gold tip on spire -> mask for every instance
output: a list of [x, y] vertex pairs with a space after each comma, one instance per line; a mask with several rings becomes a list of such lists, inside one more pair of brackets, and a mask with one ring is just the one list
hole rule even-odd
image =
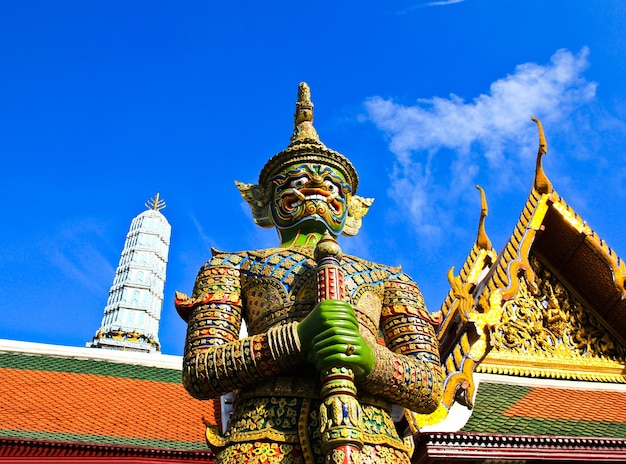
[[298, 100], [296, 103], [296, 111], [294, 115], [294, 131], [290, 141], [293, 143], [307, 141], [311, 141], [320, 142], [319, 137], [313, 125], [313, 108], [314, 106], [311, 100], [310, 88], [306, 82], [300, 82], [298, 89]]
[[541, 154], [546, 154], [547, 152], [547, 144], [544, 133], [542, 125], [539, 119], [538, 119], [533, 116], [533, 117], [530, 118], [537, 124], [539, 133], [539, 146], [538, 153]]
[[542, 158], [544, 154], [547, 154], [547, 145], [542, 125], [540, 121], [537, 118], [533, 117], [531, 118], [537, 125], [539, 133], [539, 143], [536, 166], [534, 184], [534, 189], [541, 194], [546, 194], [552, 192], [552, 185], [543, 170], [542, 163]]
[[160, 211], [160, 210], [165, 208], [166, 206], [165, 202], [161, 197], [160, 199], [160, 194], [161, 193], [157, 192], [155, 198], [152, 198], [145, 203], [145, 205], [148, 209], [152, 209], [156, 211]]
[[487, 235], [485, 228], [485, 219], [488, 215], [488, 209], [485, 192], [478, 184], [476, 187], [479, 191], [481, 196], [481, 211], [478, 228], [478, 232], [476, 242], [476, 244], [479, 249], [490, 250], [492, 246], [491, 242]]

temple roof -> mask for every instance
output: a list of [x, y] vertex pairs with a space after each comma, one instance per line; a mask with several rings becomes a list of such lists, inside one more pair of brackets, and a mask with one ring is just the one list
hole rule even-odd
[[461, 430], [463, 432], [553, 436], [622, 438], [626, 437], [626, 390], [591, 389], [581, 388], [580, 384], [568, 387], [564, 381], [562, 385], [540, 386], [499, 383], [492, 381], [483, 381], [479, 385], [477, 394], [474, 400], [474, 409], [469, 420]]
[[[415, 429], [437, 432], [461, 431], [474, 433], [576, 436], [600, 439], [626, 436], [626, 299], [626, 265], [616, 254], [557, 193], [543, 171], [541, 160], [547, 149], [540, 124], [540, 144], [534, 182], [515, 228], [502, 249], [497, 253], [487, 238], [484, 226], [486, 207], [484, 196], [478, 237], [458, 275], [449, 274], [451, 289], [441, 308], [442, 322], [437, 330], [445, 375], [443, 400], [438, 410], [428, 416], [412, 414]], [[479, 384], [479, 378], [486, 375], [497, 375], [502, 378], [495, 384]], [[545, 384], [552, 379], [563, 381], [564, 385], [547, 388]], [[567, 386], [569, 381], [579, 382], [575, 392]], [[598, 385], [614, 385], [615, 390], [598, 389]], [[519, 387], [519, 379], [527, 380], [526, 386]]]
[[533, 247], [535, 253], [544, 261], [550, 264], [551, 269], [570, 287], [576, 290], [577, 296], [582, 300], [607, 322], [607, 326], [622, 338], [626, 333], [626, 302], [624, 284], [626, 269], [623, 262], [607, 244], [560, 198], [555, 195], [543, 219], [541, 233], [538, 234]]
[[28, 344], [0, 341], [0, 396], [2, 400], [0, 411], [0, 439], [12, 439], [33, 440], [58, 446], [82, 444], [89, 447], [106, 445], [107, 449], [119, 448], [120, 452], [128, 448], [158, 451], [199, 453], [206, 459], [212, 457], [205, 442], [205, 422], [216, 423], [215, 402], [201, 402], [190, 397], [181, 384], [180, 357], [142, 354], [129, 355], [124, 352], [83, 348], [55, 347], [50, 345]]
[[[471, 415], [462, 427], [452, 431], [437, 431], [436, 426], [417, 435], [416, 452], [411, 462], [421, 464], [458, 461], [461, 457], [464, 462], [484, 462], [495, 459], [532, 463], [561, 461], [568, 462], [624, 462], [626, 455], [626, 390], [623, 385], [557, 380], [542, 380], [514, 377], [506, 375], [478, 374], [476, 394]], [[459, 414], [457, 409], [451, 415]]]

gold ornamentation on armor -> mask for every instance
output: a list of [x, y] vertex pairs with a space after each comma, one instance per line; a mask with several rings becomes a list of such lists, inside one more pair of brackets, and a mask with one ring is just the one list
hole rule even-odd
[[354, 376], [351, 370], [343, 367], [333, 367], [322, 372], [321, 376], [324, 380], [320, 394], [322, 401], [320, 408], [320, 431], [322, 435], [322, 451], [325, 453], [343, 445], [351, 445], [361, 449], [363, 445], [362, 427], [360, 405], [356, 398], [356, 389], [354, 383]]

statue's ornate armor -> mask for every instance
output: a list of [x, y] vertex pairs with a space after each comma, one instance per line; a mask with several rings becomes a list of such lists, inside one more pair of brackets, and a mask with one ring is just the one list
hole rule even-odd
[[[316, 283], [313, 247], [292, 247], [233, 253], [214, 252], [212, 257], [200, 271], [191, 298], [177, 294], [177, 309], [189, 321], [182, 381], [193, 396], [203, 399], [213, 398], [232, 391], [236, 392], [233, 416], [224, 435], [209, 429], [207, 439], [215, 449], [222, 449], [217, 458], [220, 463], [266, 462], [323, 463], [325, 458], [320, 448], [319, 401], [319, 375], [302, 353], [295, 325], [315, 307]], [[392, 404], [397, 404], [417, 412], [430, 412], [436, 407], [441, 387], [441, 375], [436, 338], [431, 320], [418, 287], [400, 268], [389, 267], [344, 255], [340, 265], [345, 275], [346, 293], [359, 321], [361, 334], [375, 349], [376, 359], [373, 371], [357, 384], [365, 445], [359, 454], [361, 462], [407, 462], [412, 452], [412, 441], [399, 437], [390, 415]], [[249, 336], [239, 340], [242, 321], [246, 323]]]

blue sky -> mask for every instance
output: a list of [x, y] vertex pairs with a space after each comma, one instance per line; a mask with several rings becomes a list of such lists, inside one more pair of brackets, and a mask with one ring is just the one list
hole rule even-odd
[[523, 207], [532, 182], [538, 135], [531, 115], [542, 120], [549, 146], [544, 167], [557, 191], [621, 257], [626, 256], [626, 6], [623, 1], [511, 1], [505, 0], [254, 2], [162, 1], [20, 1], [0, 3], [0, 131], [1, 195], [4, 211], [0, 237], [0, 338], [81, 346], [97, 331], [130, 222], [158, 190], [168, 206], [162, 211], [173, 227], [160, 337], [164, 354], [182, 354], [185, 326], [173, 310], [173, 291], [191, 292], [195, 275], [213, 247], [224, 250], [261, 248], [278, 244], [275, 231], [257, 228], [232, 181], [255, 182], [265, 161], [288, 145], [299, 81], [309, 82], [315, 107], [315, 125], [324, 143], [350, 158], [360, 174], [359, 195], [376, 198], [358, 237], [342, 239], [343, 251], [386, 264], [400, 264], [420, 284], [430, 311], [438, 310], [448, 290], [446, 272], [452, 265], [459, 269], [474, 242], [480, 206], [476, 183], [486, 190], [489, 206], [487, 231], [496, 249], [503, 247]]

